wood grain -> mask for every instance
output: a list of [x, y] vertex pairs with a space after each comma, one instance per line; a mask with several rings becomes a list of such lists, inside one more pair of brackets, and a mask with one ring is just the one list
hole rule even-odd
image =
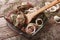
[[6, 20], [2, 17], [1, 19], [0, 17], [0, 39], [5, 39], [9, 37], [16, 36], [17, 34], [8, 27], [7, 24]]

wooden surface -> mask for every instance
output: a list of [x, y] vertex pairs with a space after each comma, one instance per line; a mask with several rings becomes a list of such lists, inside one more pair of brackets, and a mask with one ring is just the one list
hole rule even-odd
[[5, 19], [4, 18], [0, 18], [0, 39], [5, 39], [9, 37], [17, 36], [15, 32], [10, 29], [7, 25], [7, 23]]

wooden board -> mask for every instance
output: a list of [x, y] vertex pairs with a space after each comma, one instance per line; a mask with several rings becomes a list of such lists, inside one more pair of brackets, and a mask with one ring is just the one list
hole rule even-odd
[[0, 18], [0, 39], [3, 39], [14, 36], [17, 36], [17, 34], [8, 27], [7, 24], [6, 20], [4, 18]]

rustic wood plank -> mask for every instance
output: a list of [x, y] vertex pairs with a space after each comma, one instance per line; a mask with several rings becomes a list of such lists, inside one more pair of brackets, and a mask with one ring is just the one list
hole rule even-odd
[[17, 35], [17, 34], [8, 27], [7, 24], [6, 20], [4, 18], [0, 18], [0, 39], [4, 39], [10, 37]]

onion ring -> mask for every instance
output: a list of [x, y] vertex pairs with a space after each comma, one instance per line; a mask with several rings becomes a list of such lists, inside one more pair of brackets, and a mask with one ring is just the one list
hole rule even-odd
[[[26, 26], [26, 31], [28, 34], [32, 34], [36, 32], [36, 27], [34, 23], [29, 23], [31, 24], [28, 24], [27, 28]], [[32, 27], [33, 27], [33, 31], [29, 33], [29, 28]], [[32, 29], [31, 28], [31, 30], [32, 30]]]
[[[37, 18], [36, 21], [35, 21], [38, 26], [41, 26], [43, 24], [43, 20], [41, 18]], [[40, 23], [42, 24], [38, 24], [38, 21], [42, 22]]]

